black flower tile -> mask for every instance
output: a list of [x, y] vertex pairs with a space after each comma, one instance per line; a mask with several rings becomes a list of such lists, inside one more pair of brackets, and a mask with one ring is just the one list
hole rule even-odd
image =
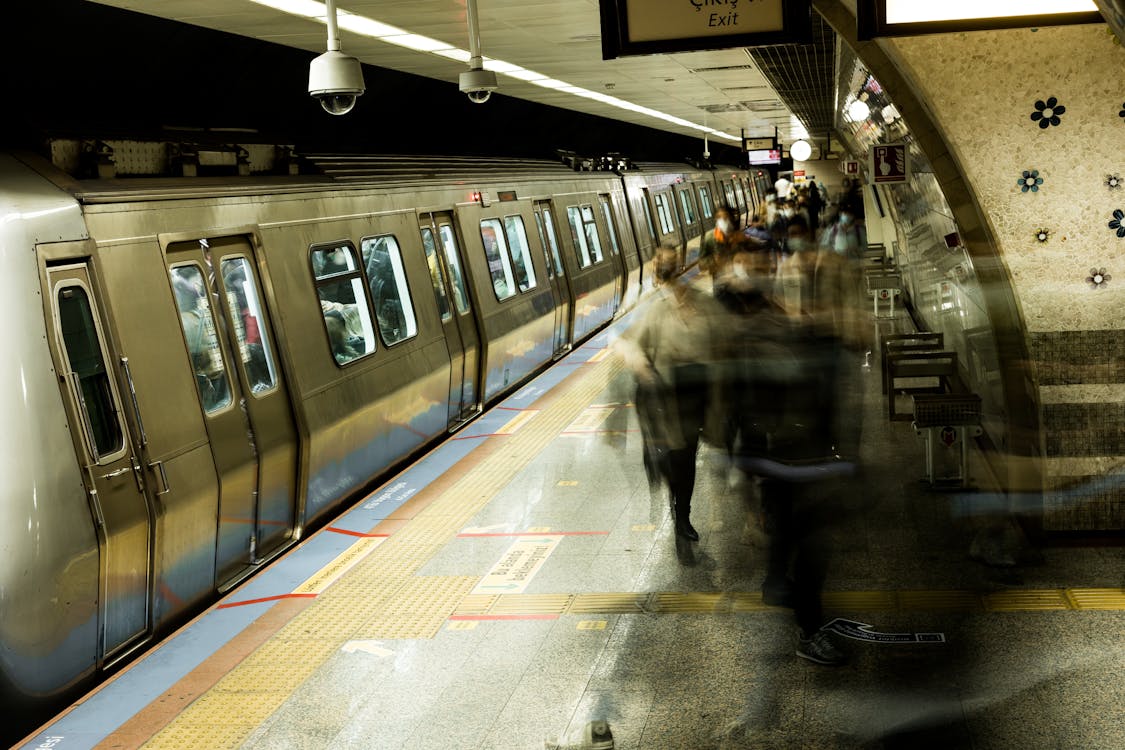
[[1045, 101], [1041, 100], [1037, 100], [1034, 105], [1035, 111], [1031, 113], [1030, 118], [1033, 121], [1037, 121], [1041, 129], [1045, 129], [1052, 125], [1057, 126], [1061, 123], [1060, 116], [1065, 113], [1066, 108], [1058, 103], [1057, 98], [1052, 96]]
[[1108, 224], [1108, 228], [1116, 230], [1117, 238], [1125, 238], [1125, 212], [1120, 209], [1113, 210], [1113, 219]]
[[1111, 190], [1115, 190], [1121, 188], [1122, 184], [1122, 180], [1120, 176], [1116, 175], [1106, 175], [1105, 185]]
[[1122, 118], [1125, 118], [1125, 103], [1122, 104], [1122, 109], [1119, 111], [1118, 116]]
[[1038, 170], [1024, 170], [1021, 177], [1017, 181], [1017, 185], [1020, 186], [1022, 193], [1026, 193], [1030, 190], [1032, 192], [1038, 192], [1039, 186], [1043, 184], [1044, 180], [1039, 174]]
[[1045, 228], [1040, 228], [1036, 231], [1035, 236], [1036, 240], [1040, 243], [1045, 243], [1049, 241], [1050, 235], [1050, 230]]
[[1105, 268], [1091, 268], [1089, 272], [1090, 274], [1085, 281], [1090, 285], [1091, 289], [1096, 289], [1104, 287], [1111, 279], [1111, 276], [1107, 273]]

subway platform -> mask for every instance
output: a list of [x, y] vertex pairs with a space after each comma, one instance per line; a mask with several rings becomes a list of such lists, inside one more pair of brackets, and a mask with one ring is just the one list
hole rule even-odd
[[[980, 541], [1012, 535], [986, 527], [973, 504], [989, 495], [987, 472], [972, 455], [968, 490], [934, 492], [923, 479], [923, 447], [910, 423], [888, 421], [877, 355], [852, 375], [863, 396], [861, 474], [847, 481], [830, 528], [831, 561], [824, 596], [825, 613], [848, 663], [832, 668], [797, 658], [793, 612], [765, 604], [760, 593], [767, 549], [753, 480], [730, 471], [719, 449], [702, 448], [692, 517], [701, 541], [677, 544], [665, 494], [651, 491], [643, 467], [631, 376], [608, 345], [630, 320], [625, 317], [397, 476], [19, 745], [26, 748], [492, 749], [840, 748], [1113, 749], [1125, 747], [1125, 549], [1111, 545], [1018, 547], [1001, 566], [981, 561]], [[911, 329], [902, 312], [878, 323], [882, 331]]]

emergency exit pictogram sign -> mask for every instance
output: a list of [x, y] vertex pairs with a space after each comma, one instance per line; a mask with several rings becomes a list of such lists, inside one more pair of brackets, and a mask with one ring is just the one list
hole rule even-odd
[[909, 177], [907, 148], [905, 143], [895, 143], [871, 146], [870, 163], [870, 172], [875, 183], [899, 183], [906, 182]]

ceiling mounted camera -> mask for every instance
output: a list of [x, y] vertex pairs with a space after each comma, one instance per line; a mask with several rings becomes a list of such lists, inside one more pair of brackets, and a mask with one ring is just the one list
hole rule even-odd
[[489, 100], [492, 92], [498, 88], [497, 76], [494, 72], [478, 68], [473, 68], [460, 74], [459, 79], [459, 90], [463, 93], [474, 103], [481, 104]]
[[313, 60], [310, 66], [309, 77], [309, 94], [318, 100], [326, 112], [336, 115], [342, 115], [352, 110], [358, 97], [364, 93], [365, 87], [361, 66], [358, 60], [337, 50], [329, 50]]
[[326, 0], [327, 51], [313, 60], [309, 70], [309, 94], [318, 100], [325, 111], [334, 115], [344, 115], [354, 108], [357, 98], [366, 91], [360, 62], [354, 57], [344, 54], [341, 49], [336, 19], [335, 0]]

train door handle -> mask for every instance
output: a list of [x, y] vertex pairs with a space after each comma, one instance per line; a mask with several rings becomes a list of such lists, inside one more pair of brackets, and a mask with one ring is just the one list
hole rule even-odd
[[119, 469], [102, 475], [101, 476], [102, 479], [108, 479], [117, 477], [122, 475], [132, 470], [132, 467], [123, 467]]
[[154, 461], [148, 464], [149, 469], [155, 471], [159, 475], [163, 489], [155, 494], [157, 496], [164, 495], [170, 493], [171, 490], [164, 465], [162, 461]]

